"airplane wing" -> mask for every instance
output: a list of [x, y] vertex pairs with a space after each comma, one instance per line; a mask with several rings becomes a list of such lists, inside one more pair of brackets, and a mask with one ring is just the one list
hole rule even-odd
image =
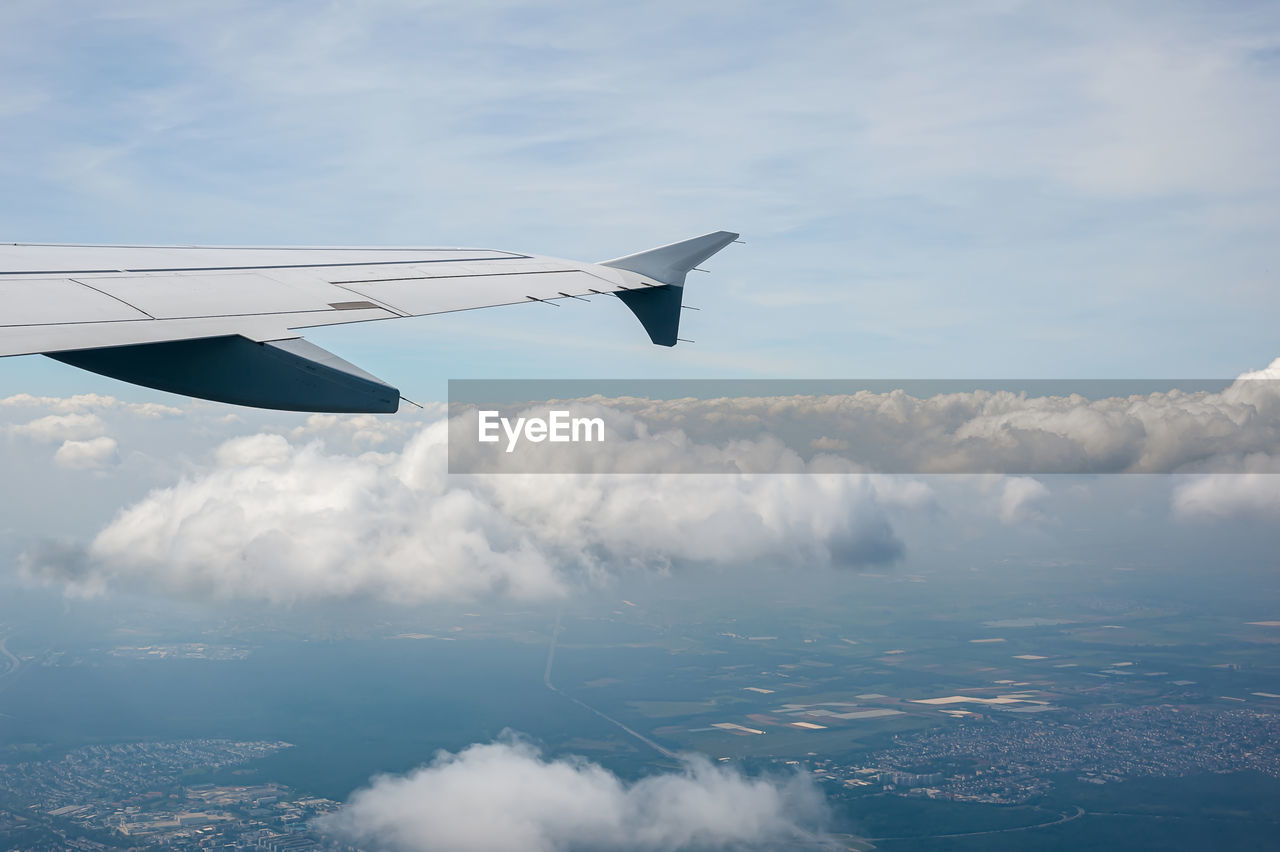
[[598, 294], [614, 294], [635, 313], [656, 345], [676, 344], [686, 273], [736, 239], [738, 234], [722, 231], [596, 264], [494, 250], [448, 249], [167, 247], [0, 244], [0, 357], [40, 353], [98, 374], [185, 395], [255, 407], [302, 411], [390, 413], [398, 410], [400, 391], [302, 338], [300, 330], [327, 325], [390, 319], [528, 302], [549, 302]]

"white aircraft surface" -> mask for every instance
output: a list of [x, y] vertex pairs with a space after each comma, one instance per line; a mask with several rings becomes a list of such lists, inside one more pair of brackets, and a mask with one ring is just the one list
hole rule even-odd
[[0, 357], [37, 354], [120, 380], [185, 395], [254, 407], [312, 412], [396, 412], [400, 391], [301, 337], [300, 329], [531, 302], [551, 302], [597, 294], [615, 294], [639, 319], [655, 344], [673, 347], [677, 339], [686, 273], [739, 237], [735, 233], [721, 231], [596, 264], [485, 249], [188, 247], [0, 244]]

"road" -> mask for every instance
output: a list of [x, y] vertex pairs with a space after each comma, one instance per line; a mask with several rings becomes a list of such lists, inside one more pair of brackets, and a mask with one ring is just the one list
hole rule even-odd
[[[544, 673], [544, 684], [549, 690], [613, 725], [666, 758], [679, 759], [677, 754], [614, 718], [581, 700], [564, 692], [554, 685], [552, 675], [557, 644], [562, 628], [562, 611], [557, 613], [549, 646]], [[830, 837], [843, 839], [849, 842], [903, 841], [914, 840], [962, 838], [1003, 833], [1031, 831], [1065, 823], [1082, 817], [1086, 812], [1084, 808], [1075, 805], [1075, 813], [1060, 814], [1057, 819], [1032, 825], [972, 832], [906, 837], [862, 837], [855, 835], [829, 835]], [[0, 651], [4, 646], [0, 642]]]
[[7, 676], [16, 673], [21, 666], [21, 660], [8, 650], [6, 644], [9, 637], [0, 638], [0, 654], [7, 658], [10, 662], [10, 666], [2, 675]]
[[551, 691], [615, 726], [643, 744], [667, 758], [677, 759], [678, 755], [616, 719], [573, 696], [567, 694], [555, 686], [552, 680], [552, 671], [558, 638], [562, 629], [562, 613], [558, 611], [551, 639], [544, 674], [544, 684]]
[[[0, 655], [8, 660], [8, 666], [6, 670], [0, 673], [0, 692], [4, 692], [14, 684], [21, 669], [22, 661], [6, 647], [9, 636], [5, 636], [0, 639]], [[11, 718], [8, 714], [0, 713], [0, 717]]]
[[1060, 814], [1057, 819], [1038, 824], [971, 832], [945, 834], [885, 837], [868, 837], [850, 836], [850, 838], [874, 842], [879, 841], [903, 841], [933, 839], [944, 839], [970, 837], [1004, 833], [1031, 831], [1058, 825], [1078, 819], [1086, 813], [1085, 809], [1077, 805], [1074, 813], [1066, 814]]

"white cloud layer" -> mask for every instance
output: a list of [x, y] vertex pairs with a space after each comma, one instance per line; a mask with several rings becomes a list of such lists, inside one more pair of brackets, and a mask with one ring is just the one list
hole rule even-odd
[[117, 441], [109, 436], [100, 436], [92, 439], [82, 441], [70, 440], [64, 441], [54, 455], [54, 463], [60, 467], [73, 470], [92, 470], [104, 468], [117, 456]]
[[[396, 452], [330, 452], [317, 440], [297, 444], [279, 433], [234, 437], [217, 448], [210, 464], [122, 510], [79, 558], [48, 549], [28, 552], [24, 568], [31, 578], [67, 583], [84, 593], [131, 581], [181, 594], [288, 602], [310, 599], [368, 597], [404, 602], [498, 596], [526, 599], [556, 598], [577, 586], [604, 583], [621, 570], [666, 570], [689, 563], [728, 569], [753, 565], [862, 565], [892, 562], [903, 553], [884, 506], [928, 506], [932, 494], [925, 485], [843, 474], [736, 476], [527, 475], [452, 477], [445, 473], [446, 424], [441, 421], [421, 429]], [[706, 449], [689, 443], [685, 451], [695, 455]]]
[[1280, 459], [1268, 459], [1266, 465], [1270, 469], [1263, 472], [1253, 472], [1199, 476], [1179, 485], [1174, 491], [1172, 502], [1174, 513], [1181, 518], [1207, 520], [1248, 517], [1280, 521]]
[[353, 842], [398, 852], [474, 852], [594, 850], [771, 849], [798, 838], [814, 839], [826, 816], [821, 794], [807, 777], [749, 778], [730, 768], [715, 766], [702, 756], [687, 757], [681, 770], [626, 783], [599, 765], [579, 758], [547, 759], [530, 743], [508, 735], [493, 743], [473, 745], [455, 754], [441, 752], [432, 763], [402, 776], [382, 776], [355, 794], [343, 809], [323, 823], [326, 829], [350, 838]]
[[108, 410], [126, 412], [140, 417], [153, 418], [182, 415], [182, 409], [158, 403], [128, 403], [111, 396], [93, 393], [79, 394], [67, 397], [37, 396], [27, 393], [18, 393], [0, 399], [0, 408], [16, 409], [37, 408], [50, 411], [56, 414], [79, 414], [87, 412]]
[[1000, 495], [1000, 519], [1007, 524], [1017, 524], [1041, 519], [1043, 515], [1037, 510], [1036, 504], [1049, 496], [1049, 489], [1036, 479], [1025, 477], [1011, 477], [1004, 480]]
[[9, 426], [10, 433], [39, 442], [56, 442], [86, 439], [100, 435], [107, 430], [106, 424], [97, 414], [85, 413], [69, 413], [65, 414], [52, 414], [21, 424]]
[[[1267, 471], [1280, 470], [1279, 360], [1261, 372], [1246, 374], [1221, 393], [1163, 393], [1093, 400], [981, 392], [917, 399], [900, 392], [826, 397], [591, 402], [614, 415], [607, 444], [574, 445], [577, 474], [447, 475], [447, 424], [391, 418], [310, 418], [301, 425], [226, 439], [174, 484], [159, 487], [119, 512], [80, 555], [58, 548], [32, 548], [23, 561], [26, 576], [87, 594], [120, 584], [191, 596], [284, 602], [365, 597], [405, 603], [474, 598], [555, 599], [581, 587], [608, 584], [622, 572], [671, 570], [695, 565], [730, 571], [745, 567], [855, 566], [893, 563], [905, 552], [893, 521], [939, 510], [935, 488], [915, 478], [857, 473], [858, 454], [869, 449], [911, 461], [917, 470], [963, 470], [1008, 464], [1061, 472], [1134, 471], [1237, 471], [1242, 474], [1178, 480], [1172, 510], [1184, 518], [1276, 514], [1280, 499]], [[36, 440], [63, 440], [53, 461], [64, 469], [95, 470], [118, 459], [116, 440], [94, 412], [73, 412], [43, 416], [9, 430]], [[1014, 526], [1044, 522], [1049, 489], [1034, 477], [983, 475], [967, 486], [985, 496], [964, 509]], [[629, 474], [643, 470], [782, 470], [783, 474]]]
[[[1280, 455], [1280, 362], [1279, 358], [1267, 368], [1242, 375], [1221, 392], [1171, 390], [1164, 392], [1089, 398], [1077, 394], [1037, 396], [1001, 390], [915, 395], [904, 390], [811, 396], [730, 397], [719, 399], [635, 399], [595, 400], [591, 403], [626, 415], [612, 421], [622, 433], [659, 435], [675, 429], [682, 440], [722, 450], [719, 455], [704, 453], [690, 469], [723, 470], [730, 459], [742, 471], [804, 470], [806, 457], [816, 462], [825, 454], [830, 469], [863, 469], [894, 473], [998, 473], [1003, 474], [1224, 472], [1237, 470], [1250, 459]], [[651, 470], [672, 470], [661, 453], [672, 441], [650, 441]], [[638, 467], [621, 464], [617, 469], [634, 471]], [[538, 452], [555, 452], [547, 443]], [[745, 442], [734, 453], [733, 441]]]

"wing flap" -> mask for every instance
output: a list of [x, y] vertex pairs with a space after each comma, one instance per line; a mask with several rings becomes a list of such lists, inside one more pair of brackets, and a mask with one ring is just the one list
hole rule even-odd
[[242, 272], [101, 277], [82, 277], [77, 280], [161, 320], [200, 317], [225, 316], [329, 310], [332, 303], [345, 298], [342, 289], [331, 285], [301, 288], [275, 281], [261, 274]]
[[595, 290], [612, 290], [616, 286], [582, 270], [561, 269], [553, 271], [523, 272], [512, 274], [483, 273], [442, 278], [429, 278], [344, 284], [347, 289], [411, 315], [422, 315], [540, 300], [552, 300], [568, 295], [581, 296]]
[[70, 279], [58, 278], [0, 280], [0, 327], [36, 326], [70, 322], [112, 322], [150, 319], [148, 315], [108, 295]]
[[257, 341], [277, 340], [298, 337], [291, 329], [394, 318], [400, 315], [381, 308], [363, 309], [334, 309], [300, 314], [275, 314], [256, 316], [103, 322], [69, 323], [0, 328], [0, 357], [61, 352], [217, 336], [238, 335]]

